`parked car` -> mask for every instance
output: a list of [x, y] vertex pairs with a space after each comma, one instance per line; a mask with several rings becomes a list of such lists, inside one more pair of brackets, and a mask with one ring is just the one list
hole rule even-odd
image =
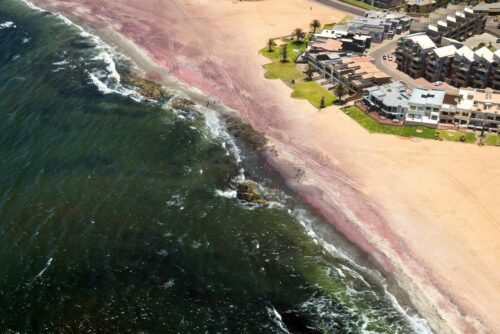
[[391, 57], [390, 55], [388, 58], [389, 61], [392, 61], [393, 59], [392, 55]]
[[443, 84], [443, 82], [441, 81], [437, 81], [433, 84], [436, 86], [439, 86]]
[[386, 54], [385, 56], [384, 54], [382, 58], [384, 59], [382, 60], [384, 60], [388, 59], [387, 58]]

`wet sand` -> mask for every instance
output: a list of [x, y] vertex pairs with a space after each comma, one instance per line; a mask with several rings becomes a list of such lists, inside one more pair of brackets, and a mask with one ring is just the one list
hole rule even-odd
[[[394, 277], [437, 333], [475, 333], [500, 332], [500, 278], [498, 262], [500, 258], [500, 196], [500, 152], [499, 148], [370, 134], [333, 106], [320, 112], [305, 101], [290, 98], [290, 90], [283, 82], [266, 80], [262, 66], [268, 60], [258, 54], [268, 38], [290, 34], [295, 27], [306, 28], [314, 17], [327, 24], [338, 21], [345, 15], [307, 0], [290, 0], [285, 4], [279, 0], [243, 2], [226, 0], [43, 0], [38, 3], [77, 18], [92, 27], [107, 40], [113, 42], [147, 72], [148, 78], [171, 83], [176, 79], [215, 98], [236, 111], [257, 130], [265, 133], [274, 147], [266, 155], [270, 163], [287, 178], [289, 185], [349, 239], [370, 255], [372, 261]], [[203, 94], [196, 94], [198, 100], [203, 100]]]

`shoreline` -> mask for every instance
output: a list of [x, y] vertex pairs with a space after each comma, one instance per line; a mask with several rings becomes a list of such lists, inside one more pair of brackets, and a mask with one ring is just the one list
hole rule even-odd
[[[408, 244], [400, 240], [401, 236], [394, 232], [388, 220], [396, 218], [394, 214], [379, 206], [382, 196], [376, 195], [374, 189], [367, 189], [366, 183], [359, 175], [359, 169], [345, 173], [349, 166], [343, 159], [339, 160], [317, 146], [318, 151], [310, 152], [310, 146], [293, 143], [293, 152], [290, 152], [290, 137], [286, 128], [278, 126], [279, 117], [266, 122], [256, 118], [250, 109], [242, 109], [240, 116], [258, 131], [265, 129], [279, 155], [274, 157], [272, 153], [266, 153], [267, 160], [283, 175], [291, 189], [297, 193], [312, 207], [319, 212], [343, 234], [365, 252], [372, 255], [372, 260], [396, 279], [403, 290], [407, 290], [412, 301], [436, 331], [446, 333], [458, 332], [462, 329], [472, 332], [487, 332], [484, 328], [474, 320], [467, 321], [462, 315], [476, 313], [453, 309], [455, 300], [432, 275], [420, 272], [423, 268], [429, 270], [425, 265], [419, 269], [421, 259], [412, 256], [414, 252]], [[106, 26], [94, 28], [105, 41], [117, 42], [120, 49], [143, 69], [149, 79], [157, 79], [164, 83], [173, 75], [175, 78], [175, 71], [169, 70], [141, 50], [141, 47], [124, 38], [118, 33]], [[307, 172], [304, 182], [295, 182], [295, 173], [297, 166], [303, 166], [308, 171], [312, 171], [313, 176]], [[207, 97], [189, 86], [172, 81], [167, 84], [172, 84], [183, 90], [187, 89], [199, 98], [198, 103]], [[310, 117], [311, 110], [297, 99], [290, 102], [282, 101], [288, 106], [297, 105], [307, 111], [305, 117]], [[349, 121], [337, 113], [330, 117], [344, 125], [349, 125]], [[287, 91], [286, 87], [278, 88], [275, 81], [272, 86], [278, 90], [277, 94], [284, 97]], [[240, 85], [239, 90], [243, 92], [246, 85], [241, 82], [228, 86], [232, 91]], [[453, 322], [459, 323], [455, 330], [439, 327]], [[284, 123], [297, 121], [289, 116], [280, 118]], [[221, 104], [217, 109], [226, 111], [237, 108], [225, 108]], [[161, 74], [156, 78], [147, 75], [152, 72]], [[326, 184], [322, 184], [323, 179], [336, 179]], [[381, 141], [389, 144], [394, 141], [385, 138]], [[416, 271], [419, 272], [418, 277], [408, 276]], [[261, 68], [262, 84], [266, 84]], [[400, 269], [406, 265], [414, 267], [409, 269]], [[368, 203], [368, 208], [362, 206], [358, 203]], [[448, 321], [443, 321], [442, 316], [449, 316]], [[201, 84], [201, 89], [207, 89], [207, 85]], [[451, 309], [434, 309], [443, 306]], [[330, 112], [335, 108], [331, 108], [322, 113]], [[85, 21], [77, 16], [79, 23]], [[336, 203], [338, 207], [332, 207], [332, 203]], [[432, 298], [434, 303], [427, 305]], [[325, 187], [334, 186], [333, 190]], [[267, 61], [261, 58], [262, 64]], [[361, 150], [365, 155], [367, 150]], [[352, 180], [360, 181], [355, 184]], [[373, 235], [368, 236], [371, 231]]]

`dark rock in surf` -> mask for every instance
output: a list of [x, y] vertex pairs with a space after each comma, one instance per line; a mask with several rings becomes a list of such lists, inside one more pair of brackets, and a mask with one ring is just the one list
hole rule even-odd
[[244, 201], [252, 203], [261, 204], [265, 205], [269, 202], [260, 192], [256, 184], [248, 181], [237, 183], [237, 198]]

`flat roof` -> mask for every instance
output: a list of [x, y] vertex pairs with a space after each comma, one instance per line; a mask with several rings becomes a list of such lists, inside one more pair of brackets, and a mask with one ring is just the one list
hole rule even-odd
[[431, 89], [415, 88], [413, 91], [409, 101], [411, 103], [418, 104], [442, 106], [443, 102], [446, 92], [442, 90]]
[[459, 92], [459, 101], [456, 108], [467, 110], [474, 110], [483, 112], [496, 113], [500, 113], [500, 91], [496, 91], [491, 89], [466, 89], [462, 88]]
[[407, 36], [407, 38], [418, 44], [422, 49], [426, 49], [435, 48], [436, 46], [435, 44], [426, 33], [415, 33], [417, 34], [412, 34]]
[[437, 48], [433, 50], [436, 55], [441, 58], [443, 57], [447, 57], [452, 56], [454, 55], [457, 49], [456, 48], [454, 45], [450, 45], [438, 48]]
[[373, 86], [366, 89], [372, 95], [376, 97], [381, 100], [384, 105], [392, 107], [396, 107], [400, 106], [403, 108], [407, 107], [409, 98], [409, 96], [407, 92], [408, 88], [406, 85], [399, 81], [394, 82], [378, 86]]

